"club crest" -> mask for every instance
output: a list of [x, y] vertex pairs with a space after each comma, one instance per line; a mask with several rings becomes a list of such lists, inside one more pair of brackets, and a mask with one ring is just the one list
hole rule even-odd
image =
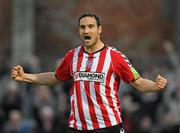
[[88, 69], [92, 67], [93, 61], [91, 60], [87, 60], [86, 65], [86, 66]]

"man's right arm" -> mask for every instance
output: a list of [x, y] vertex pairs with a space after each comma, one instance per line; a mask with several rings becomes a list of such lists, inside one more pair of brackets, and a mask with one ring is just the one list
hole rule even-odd
[[23, 66], [18, 65], [14, 67], [13, 68], [11, 72], [11, 76], [14, 80], [22, 82], [32, 83], [34, 84], [49, 85], [54, 85], [58, 83], [60, 82], [58, 81], [60, 80], [56, 79], [54, 72], [47, 72], [34, 74], [24, 73], [24, 71], [22, 67]]

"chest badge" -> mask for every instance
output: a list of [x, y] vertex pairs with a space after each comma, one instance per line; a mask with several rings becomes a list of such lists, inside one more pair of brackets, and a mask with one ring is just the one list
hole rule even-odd
[[89, 69], [92, 67], [93, 61], [94, 60], [87, 60], [86, 64], [86, 68]]

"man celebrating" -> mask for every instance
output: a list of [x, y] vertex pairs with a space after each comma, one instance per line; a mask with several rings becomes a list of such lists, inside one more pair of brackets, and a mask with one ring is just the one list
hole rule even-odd
[[33, 83], [47, 85], [53, 85], [65, 80], [74, 79], [71, 92], [71, 113], [69, 119], [69, 126], [68, 133], [121, 133], [125, 132], [122, 126], [122, 123], [120, 101], [118, 96], [118, 92], [120, 84], [121, 79], [127, 83], [129, 83], [135, 88], [140, 91], [145, 92], [150, 92], [162, 90], [166, 87], [167, 81], [164, 77], [158, 75], [155, 82], [141, 77], [139, 74], [125, 56], [125, 55], [113, 48], [107, 45], [102, 42], [100, 36], [102, 31], [102, 27], [98, 16], [94, 14], [90, 13], [85, 13], [80, 16], [78, 21], [79, 33], [81, 39], [84, 44], [68, 52], [63, 59], [58, 67], [55, 72], [47, 72], [35, 74], [31, 74], [25, 73], [20, 65], [13, 67], [11, 75], [14, 80], [21, 81], [29, 83]]

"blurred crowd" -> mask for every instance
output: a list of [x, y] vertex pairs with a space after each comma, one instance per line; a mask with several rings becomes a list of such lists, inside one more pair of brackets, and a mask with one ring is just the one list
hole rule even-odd
[[[63, 83], [56, 86], [48, 86], [20, 83], [13, 81], [10, 77], [10, 66], [5, 68], [1, 69], [0, 86], [1, 87], [0, 92], [0, 125], [1, 133], [66, 133], [67, 122], [70, 111], [69, 98], [69, 94], [71, 87], [72, 81], [68, 81]], [[21, 65], [24, 67], [25, 72], [33, 73], [37, 73], [42, 71], [39, 57], [33, 56], [29, 62]]]
[[[70, 111], [70, 93], [72, 81], [68, 81], [51, 87], [45, 86], [20, 83], [13, 81], [10, 77], [11, 66], [6, 63], [3, 64], [5, 65], [1, 65], [0, 72], [0, 127], [1, 133], [66, 133], [67, 122]], [[121, 82], [121, 85], [119, 93], [121, 101], [122, 111], [122, 115], [125, 127], [128, 133], [179, 133], [180, 117], [180, 85], [179, 81], [180, 77], [180, 70], [177, 63], [179, 59], [172, 47], [171, 43], [167, 42], [164, 46], [167, 54], [165, 58], [168, 58], [162, 63], [150, 64], [150, 67], [147, 67], [139, 69], [142, 76], [148, 78], [153, 79], [155, 74], [159, 73], [165, 76], [168, 80], [168, 84], [165, 90], [160, 92], [152, 93], [141, 93], [132, 88], [131, 86]], [[29, 72], [33, 73], [42, 72], [41, 63], [40, 57], [33, 56], [31, 60], [25, 64], [21, 64], [25, 67], [25, 72]], [[146, 63], [142, 59], [141, 64]]]

